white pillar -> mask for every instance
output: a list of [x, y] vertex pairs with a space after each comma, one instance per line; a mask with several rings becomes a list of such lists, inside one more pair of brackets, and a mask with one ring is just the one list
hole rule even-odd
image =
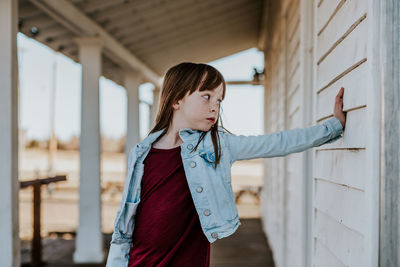
[[155, 85], [153, 91], [153, 103], [150, 109], [150, 129], [151, 129], [155, 126], [155, 122], [158, 111], [159, 105], [160, 89], [159, 87]]
[[139, 130], [139, 87], [142, 82], [142, 77], [139, 72], [131, 71], [124, 72], [125, 80], [124, 82], [127, 94], [127, 133], [126, 138], [125, 149], [126, 157], [128, 157], [129, 150], [139, 142], [140, 133]]
[[101, 44], [98, 38], [77, 38], [76, 41], [79, 46], [79, 57], [82, 69], [81, 120], [80, 151], [80, 171], [79, 202], [79, 224], [77, 234], [75, 251], [73, 257], [75, 263], [100, 263], [104, 261], [103, 242], [103, 238], [101, 228], [101, 197], [100, 174], [100, 153], [101, 149], [100, 136], [99, 103], [99, 80], [101, 73]]
[[9, 267], [20, 267], [19, 214], [18, 216], [19, 208], [18, 194], [19, 190], [18, 173], [18, 72], [17, 49], [17, 41], [18, 1], [10, 0], [0, 0], [0, 32], [2, 33], [0, 37], [0, 142], [0, 202], [0, 266]]
[[[374, 11], [379, 10], [376, 15], [377, 19], [373, 17], [375, 22], [380, 26], [379, 40], [379, 44], [375, 42], [375, 47], [379, 49], [380, 53], [378, 58], [380, 64], [379, 69], [376, 68], [372, 71], [381, 72], [376, 74], [380, 79], [381, 111], [380, 121], [376, 113], [369, 111], [374, 120], [368, 126], [378, 125], [381, 121], [380, 137], [380, 173], [370, 177], [371, 180], [379, 175], [380, 179], [380, 195], [376, 196], [375, 200], [379, 197], [380, 202], [379, 223], [379, 234], [375, 232], [377, 220], [373, 219], [374, 225], [369, 226], [375, 237], [379, 237], [379, 245], [374, 245], [368, 244], [368, 251], [374, 252], [373, 260], [379, 259], [378, 266], [400, 266], [400, 194], [399, 190], [400, 184], [400, 142], [399, 138], [400, 134], [400, 53], [399, 49], [400, 43], [400, 3], [395, 0], [388, 0], [386, 1], [379, 1], [380, 5], [373, 4]], [[379, 136], [376, 130], [374, 135], [369, 134], [370, 143], [372, 148], [376, 141], [372, 138]], [[377, 103], [378, 92], [374, 91], [374, 95], [370, 92], [371, 99], [375, 98]], [[368, 162], [373, 162], [377, 159], [370, 156]], [[370, 189], [370, 196], [375, 190]], [[369, 221], [376, 216], [369, 216]], [[379, 252], [372, 251], [379, 247]], [[370, 215], [378, 213], [370, 211]], [[369, 237], [367, 238], [371, 240], [376, 240]], [[374, 204], [375, 208], [379, 206]], [[372, 121], [372, 117], [368, 120]]]
[[[314, 58], [314, 36], [314, 1], [300, 0], [300, 16], [304, 16], [299, 25], [300, 37], [299, 51], [300, 59], [300, 79], [301, 105], [303, 121], [303, 127], [308, 127], [314, 124], [313, 114], [317, 115], [313, 108], [316, 107], [314, 96], [315, 98], [313, 83], [315, 71], [313, 58]], [[313, 252], [312, 248], [314, 243], [312, 228], [314, 215], [313, 210], [313, 187], [314, 183], [313, 174], [313, 164], [314, 150], [303, 151], [302, 164], [301, 183], [301, 195], [300, 199], [303, 203], [299, 206], [304, 210], [301, 212], [302, 216], [301, 221], [298, 225], [300, 226], [299, 233], [300, 238], [303, 242], [300, 250], [298, 266], [313, 266], [312, 260]]]

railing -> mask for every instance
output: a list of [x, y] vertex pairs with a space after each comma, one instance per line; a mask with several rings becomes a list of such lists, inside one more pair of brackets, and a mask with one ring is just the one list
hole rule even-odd
[[41, 185], [55, 182], [64, 181], [67, 179], [65, 175], [61, 175], [63, 176], [58, 176], [45, 178], [26, 181], [20, 181], [20, 189], [32, 186], [33, 188], [33, 236], [31, 248], [31, 266], [36, 267], [43, 266], [42, 257], [42, 241], [40, 232], [40, 228], [41, 222], [40, 223], [41, 211]]

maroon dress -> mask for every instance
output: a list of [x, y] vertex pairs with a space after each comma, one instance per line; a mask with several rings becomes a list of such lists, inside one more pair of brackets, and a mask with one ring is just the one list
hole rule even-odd
[[130, 250], [129, 262], [128, 267], [157, 266], [157, 267], [172, 266], [208, 267], [210, 263], [210, 244], [203, 232], [200, 223], [187, 182], [180, 153], [180, 146], [170, 149], [161, 149], [152, 147], [144, 161], [144, 172], [141, 183], [141, 200], [137, 208], [135, 219], [135, 224], [132, 239], [133, 244]]

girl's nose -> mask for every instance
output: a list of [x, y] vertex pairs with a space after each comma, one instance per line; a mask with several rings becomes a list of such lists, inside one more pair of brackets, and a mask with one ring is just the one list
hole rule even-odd
[[219, 109], [217, 107], [218, 105], [217, 103], [216, 105], [212, 105], [210, 109], [211, 112], [215, 112]]

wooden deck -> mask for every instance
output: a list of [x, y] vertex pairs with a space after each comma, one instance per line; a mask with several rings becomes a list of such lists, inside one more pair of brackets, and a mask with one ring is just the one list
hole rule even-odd
[[[261, 226], [261, 222], [258, 218], [252, 219], [246, 219], [241, 219], [242, 224], [234, 234], [226, 238], [218, 240], [211, 245], [211, 267], [240, 267], [244, 266], [249, 267], [274, 267], [272, 254], [267, 244], [267, 240], [262, 232]], [[105, 264], [73, 264], [72, 259], [74, 248], [74, 239], [67, 240], [63, 239], [45, 239], [43, 242], [44, 251], [43, 252], [43, 258], [48, 267], [68, 267], [72, 266], [99, 267], [105, 266]], [[105, 234], [104, 239], [106, 251], [108, 251], [111, 234]], [[22, 260], [26, 262], [29, 252], [25, 250], [22, 256]], [[21, 266], [30, 266], [26, 263]]]
[[261, 228], [261, 223], [260, 219], [240, 219], [242, 224], [234, 234], [226, 238], [218, 240], [211, 245], [211, 267], [273, 267], [275, 266], [273, 261], [272, 254]]

